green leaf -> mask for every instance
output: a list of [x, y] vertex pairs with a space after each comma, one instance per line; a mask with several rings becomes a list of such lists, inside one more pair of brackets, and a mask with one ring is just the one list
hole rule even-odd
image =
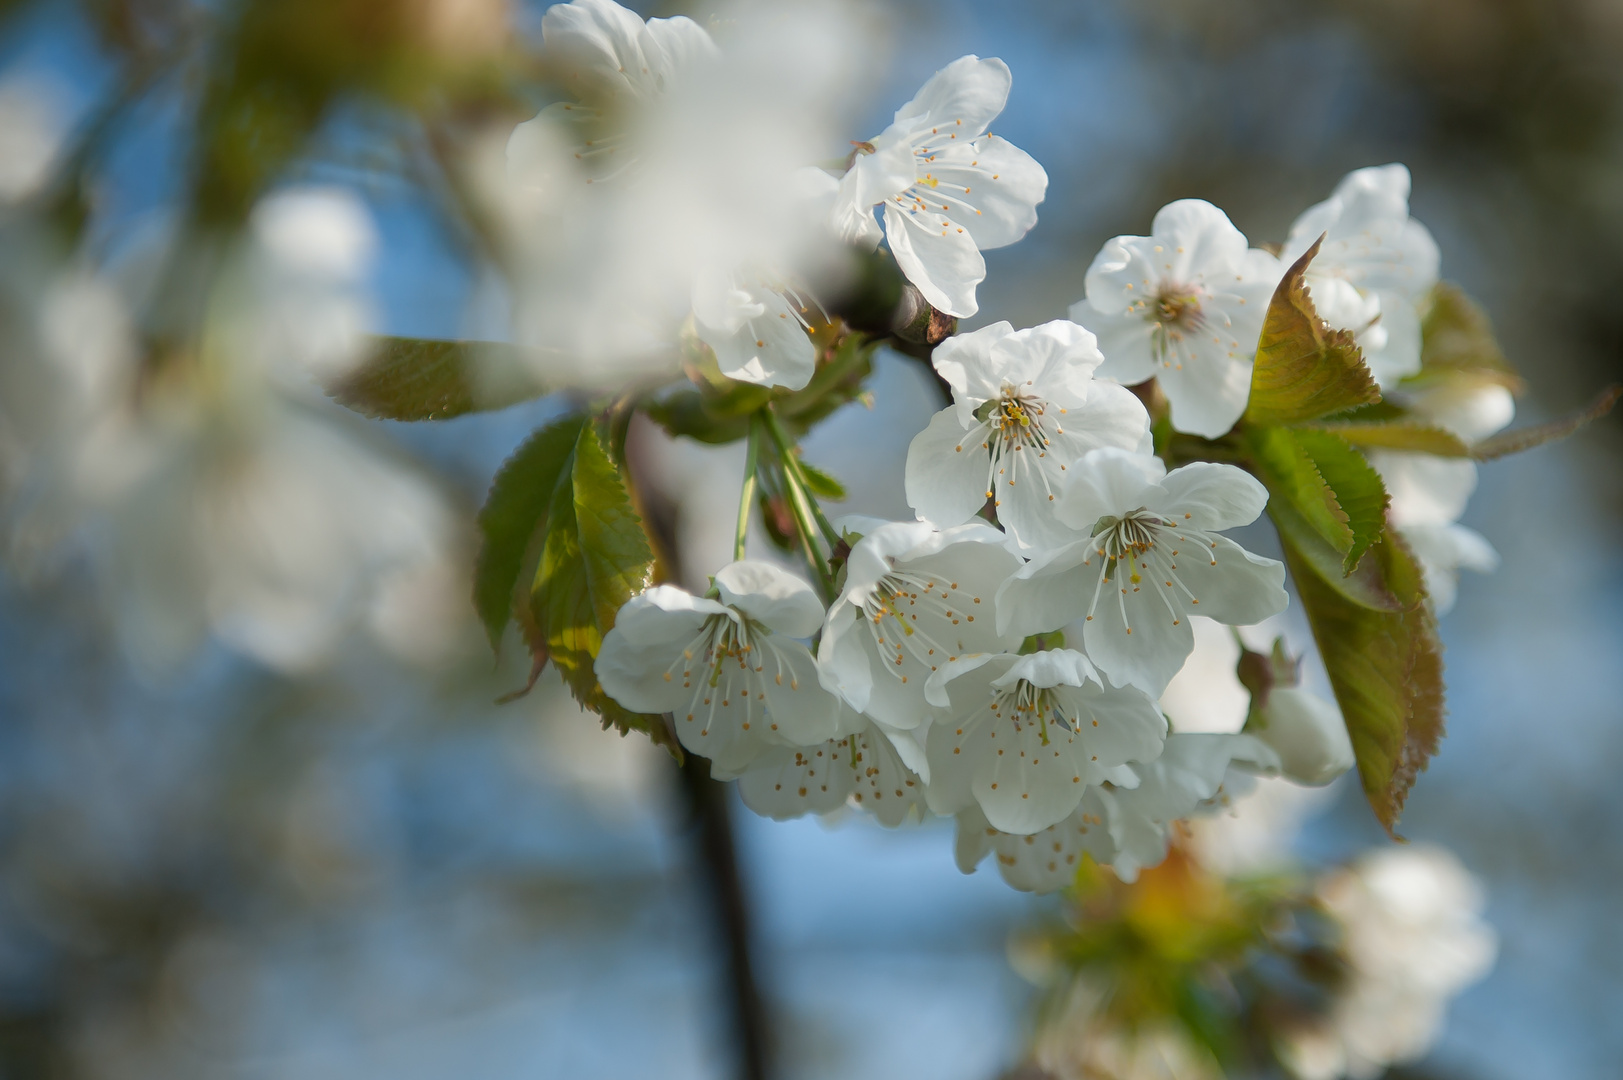
[[477, 520], [483, 543], [475, 568], [474, 604], [494, 648], [499, 647], [501, 636], [514, 608], [515, 590], [532, 537], [546, 521], [547, 510], [561, 477], [568, 474], [573, 465], [575, 446], [586, 419], [575, 414], [534, 432], [497, 471]]
[[1379, 476], [1353, 447], [1333, 433], [1319, 430], [1271, 427], [1252, 429], [1248, 434], [1251, 469], [1270, 491], [1268, 512], [1284, 540], [1294, 545], [1301, 556], [1350, 601], [1377, 610], [1395, 610], [1401, 606], [1377, 574], [1364, 565], [1363, 555], [1383, 537], [1388, 498]]
[[648, 585], [653, 565], [652, 551], [619, 472], [601, 444], [594, 424], [580, 426], [567, 472], [560, 473], [549, 502], [540, 550], [529, 597], [529, 614], [547, 652], [577, 700], [623, 731], [637, 729], [668, 745], [668, 733], [662, 718], [628, 712], [607, 696], [599, 685], [592, 665], [622, 605]]
[[1245, 419], [1253, 425], [1292, 423], [1310, 420], [1380, 400], [1379, 391], [1363, 361], [1352, 332], [1330, 329], [1317, 314], [1304, 281], [1305, 270], [1320, 248], [1317, 241], [1287, 272], [1272, 297], [1261, 334], [1253, 370], [1250, 397]]
[[1366, 797], [1384, 827], [1394, 836], [1407, 794], [1437, 748], [1444, 731], [1444, 699], [1441, 653], [1434, 614], [1425, 600], [1418, 563], [1398, 535], [1390, 532], [1368, 560], [1400, 609], [1380, 612], [1350, 601], [1287, 537], [1284, 547], [1286, 559], [1346, 723]]
[[1312, 458], [1290, 429], [1279, 427], [1253, 429], [1250, 440], [1258, 474], [1270, 491], [1270, 510], [1277, 503], [1284, 503], [1294, 510], [1322, 540], [1343, 556], [1352, 549], [1355, 537], [1347, 515]]
[[1434, 376], [1453, 376], [1466, 375], [1520, 392], [1524, 384], [1500, 348], [1486, 313], [1455, 284], [1440, 281], [1433, 289], [1428, 312], [1422, 323], [1422, 371], [1413, 381], [1423, 382]]
[[520, 351], [512, 346], [486, 342], [468, 342], [384, 337], [376, 339], [372, 357], [329, 387], [327, 392], [340, 403], [371, 418], [401, 420], [441, 420], [477, 411], [499, 409], [544, 395], [547, 391], [536, 383]]
[[1623, 386], [1613, 385], [1603, 390], [1589, 406], [1579, 412], [1555, 421], [1503, 433], [1477, 443], [1473, 448], [1472, 454], [1478, 461], [1487, 461], [1537, 447], [1546, 443], [1566, 438], [1590, 423], [1608, 414], [1623, 394]]
[[801, 459], [797, 462], [805, 478], [807, 489], [818, 498], [837, 502], [847, 499], [847, 491], [838, 480], [829, 474]]
[[1351, 544], [1344, 553], [1344, 576], [1353, 572], [1366, 552], [1381, 539], [1386, 527], [1386, 514], [1389, 498], [1379, 475], [1350, 443], [1336, 433], [1309, 429], [1296, 429], [1289, 434], [1307, 455], [1330, 490], [1351, 532]]
[[1320, 424], [1322, 430], [1330, 431], [1356, 446], [1423, 453], [1444, 457], [1471, 457], [1471, 449], [1453, 433], [1437, 427], [1412, 421], [1380, 422], [1351, 421]]

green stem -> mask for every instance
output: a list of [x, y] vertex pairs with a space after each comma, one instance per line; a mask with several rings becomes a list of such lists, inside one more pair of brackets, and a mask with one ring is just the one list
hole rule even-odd
[[756, 492], [759, 455], [759, 430], [757, 422], [752, 418], [749, 425], [747, 448], [737, 521], [733, 559], [738, 562], [745, 557], [746, 538], [750, 515]]
[[786, 474], [792, 474], [792, 485], [801, 492], [811, 515], [831, 548], [840, 542], [840, 535], [826, 517], [809, 488], [806, 476], [797, 457], [793, 451], [793, 446], [776, 413], [771, 408], [763, 409], [769, 431], [776, 445]]

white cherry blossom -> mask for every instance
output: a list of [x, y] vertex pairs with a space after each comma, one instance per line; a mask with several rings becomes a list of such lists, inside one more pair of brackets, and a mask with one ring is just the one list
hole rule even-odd
[[1438, 278], [1439, 251], [1428, 230], [1409, 216], [1410, 173], [1401, 163], [1355, 170], [1340, 181], [1330, 198], [1306, 210], [1292, 225], [1280, 259], [1286, 266], [1294, 262], [1324, 235], [1322, 248], [1307, 269], [1306, 280], [1319, 315], [1332, 327], [1354, 331], [1371, 374], [1384, 389], [1421, 370], [1421, 310]]
[[1086, 788], [1076, 809], [1067, 818], [1032, 834], [1006, 833], [992, 826], [977, 803], [958, 813], [955, 856], [958, 867], [965, 875], [973, 872], [989, 853], [996, 853], [998, 872], [1009, 885], [1022, 891], [1048, 894], [1073, 884], [1084, 853], [1100, 865], [1108, 865], [1117, 852], [1105, 817], [1109, 813], [1103, 792], [1097, 787]]
[[939, 412], [909, 446], [906, 470], [906, 496], [920, 518], [945, 526], [971, 521], [989, 498], [994, 499], [999, 521], [1023, 548], [1051, 548], [1075, 539], [1074, 531], [1055, 519], [1053, 504], [1067, 468], [1086, 451], [1105, 446], [1149, 452], [1149, 416], [1135, 395], [1117, 384], [1093, 380], [1092, 373], [1103, 360], [1091, 333], [1072, 322], [1058, 320], [1016, 332], [1006, 321], [948, 339], [935, 349], [932, 359], [936, 371], [952, 386], [954, 405]]
[[1119, 236], [1107, 242], [1094, 259], [1086, 276], [1086, 298], [1070, 306], [1070, 318], [1094, 331], [1106, 359], [1097, 374], [1131, 385], [1156, 377], [1170, 404], [1172, 425], [1178, 430], [1214, 438], [1226, 433], [1243, 413], [1248, 400], [1254, 357], [1268, 303], [1282, 275], [1281, 262], [1265, 252], [1249, 249], [1245, 237], [1220, 209], [1203, 200], [1185, 199], [1168, 204], [1155, 215], [1150, 236]]
[[697, 62], [716, 58], [717, 50], [711, 38], [696, 22], [684, 16], [646, 20], [611, 0], [574, 0], [549, 7], [542, 17], [543, 58], [557, 77], [584, 101], [606, 106], [624, 98], [645, 101], [665, 93], [672, 83]]
[[1057, 505], [1060, 520], [1084, 537], [1028, 562], [997, 592], [998, 627], [1022, 638], [1083, 618], [1083, 639], [1088, 657], [1113, 680], [1159, 695], [1195, 647], [1189, 616], [1196, 613], [1232, 625], [1252, 625], [1286, 607], [1283, 564], [1251, 554], [1219, 532], [1254, 522], [1267, 502], [1266, 490], [1243, 470], [1227, 465], [1199, 461], [1168, 473], [1159, 458], [1108, 448], [1092, 451], [1076, 462]]
[[1246, 729], [1274, 749], [1280, 758], [1282, 775], [1297, 783], [1310, 786], [1323, 786], [1354, 767], [1355, 755], [1340, 711], [1335, 703], [1298, 687], [1276, 686], [1271, 689], [1260, 713], [1261, 726]]
[[951, 814], [977, 803], [993, 826], [1007, 833], [1030, 834], [1059, 822], [1075, 810], [1086, 788], [1101, 783], [1126, 762], [1148, 760], [1159, 754], [1167, 725], [1154, 700], [1137, 688], [1119, 689], [1106, 683], [1083, 654], [1061, 648], [1027, 655], [987, 654], [963, 657], [942, 666], [927, 683], [926, 698], [943, 710], [931, 728], [928, 746], [930, 769], [929, 805], [936, 813]]
[[[1004, 61], [966, 55], [934, 74], [881, 134], [861, 144], [842, 182], [833, 213], [834, 228], [845, 240], [872, 248], [883, 236], [902, 271], [932, 306], [950, 315], [967, 318], [977, 312], [976, 289], [987, 273], [981, 251], [1007, 246], [1022, 238], [1036, 222], [1036, 207], [1045, 197], [1048, 179], [1042, 167], [1026, 153], [985, 130], [1006, 104], [1012, 77]], [[882, 234], [872, 209], [883, 204]]]
[[1167, 734], [1160, 755], [1151, 761], [1123, 765], [1109, 783], [1086, 789], [1076, 809], [1067, 818], [1031, 835], [1010, 834], [996, 828], [978, 806], [958, 814], [957, 863], [968, 874], [991, 850], [998, 854], [998, 870], [1011, 886], [1027, 891], [1050, 892], [1072, 884], [1080, 856], [1085, 853], [1101, 864], [1110, 865], [1120, 879], [1131, 883], [1142, 869], [1157, 865], [1164, 859], [1174, 822], [1224, 805], [1227, 784], [1250, 779], [1248, 774], [1278, 771], [1279, 759], [1270, 747], [1248, 734]]
[[842, 711], [839, 700], [821, 688], [814, 659], [799, 639], [814, 634], [823, 618], [822, 606], [806, 583], [771, 564], [747, 561], [730, 564], [716, 574], [717, 599], [695, 596], [673, 586], [661, 585], [632, 598], [620, 611], [614, 628], [605, 638], [594, 668], [605, 691], [623, 706], [638, 712], [671, 713], [677, 736], [684, 747], [711, 759], [713, 772], [723, 779], [738, 775], [770, 746], [783, 744], [812, 745], [841, 734]]
[[[912, 732], [928, 719], [931, 709], [925, 698], [925, 685], [932, 673], [954, 658], [973, 653], [1002, 652], [1022, 639], [999, 631], [992, 601], [1000, 584], [1020, 566], [1020, 560], [1006, 549], [1005, 535], [985, 524], [969, 524], [938, 531], [927, 522], [877, 524], [854, 546], [846, 563], [846, 586], [829, 610], [817, 656], [824, 684], [855, 708], [896, 732]], [[904, 744], [897, 744], [908, 764], [928, 780], [927, 764]]]
[[793, 288], [760, 271], [735, 273], [702, 272], [696, 277], [692, 295], [696, 333], [714, 351], [721, 374], [730, 378], [761, 385], [780, 385], [795, 390], [805, 386], [816, 369], [816, 351], [808, 335], [808, 305]]
[[1161, 755], [1153, 761], [1128, 766], [1139, 778], [1136, 787], [1115, 787], [1100, 791], [1116, 852], [1109, 864], [1121, 881], [1134, 881], [1141, 869], [1158, 865], [1165, 857], [1173, 822], [1199, 812], [1211, 812], [1226, 805], [1229, 785], [1252, 783], [1250, 775], [1278, 772], [1280, 762], [1276, 752], [1259, 739], [1245, 734], [1174, 733], [1167, 737]]
[[919, 818], [927, 812], [924, 781], [904, 763], [895, 745], [879, 725], [859, 719], [851, 727], [853, 732], [812, 746], [770, 748], [738, 778], [739, 793], [746, 805], [757, 813], [778, 820], [831, 812], [850, 802], [874, 815], [885, 826], [899, 826], [916, 807]]

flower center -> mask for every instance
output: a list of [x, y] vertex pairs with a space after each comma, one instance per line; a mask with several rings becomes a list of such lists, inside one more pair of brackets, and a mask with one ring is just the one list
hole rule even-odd
[[1012, 688], [1001, 691], [989, 706], [994, 718], [1009, 721], [1018, 733], [1029, 725], [1038, 725], [1041, 745], [1049, 745], [1049, 725], [1054, 724], [1064, 731], [1073, 735], [1078, 732], [1077, 717], [1067, 713], [1050, 689], [1036, 687], [1022, 678]]
[[[1176, 626], [1186, 617], [1185, 601], [1192, 607], [1200, 602], [1178, 575], [1178, 560], [1185, 544], [1193, 549], [1184, 558], [1193, 558], [1205, 554], [1214, 567], [1216, 543], [1202, 531], [1178, 524], [1141, 507], [1118, 516], [1106, 515], [1096, 522], [1092, 531], [1096, 556], [1102, 560], [1096, 589], [1085, 620], [1093, 621], [1106, 582], [1116, 587], [1119, 610], [1127, 635], [1133, 633], [1127, 605], [1128, 596], [1139, 594], [1146, 584], [1160, 597]], [[1082, 565], [1091, 566], [1092, 557]]]
[[1194, 287], [1165, 282], [1159, 289], [1155, 303], [1155, 319], [1164, 327], [1175, 327], [1187, 331], [1198, 331], [1204, 323], [1199, 290]]
[[[981, 426], [972, 432], [980, 435], [982, 446], [989, 453], [986, 496], [1001, 505], [997, 496], [998, 478], [1003, 477], [1008, 486], [1016, 486], [1022, 461], [1039, 478], [1050, 502], [1056, 497], [1046, 470], [1037, 461], [1047, 458], [1053, 436], [1065, 433], [1057, 418], [1050, 415], [1053, 405], [1041, 398], [1005, 382], [998, 398], [988, 400], [977, 409], [975, 414]], [[960, 452], [974, 438], [972, 433], [956, 448]]]

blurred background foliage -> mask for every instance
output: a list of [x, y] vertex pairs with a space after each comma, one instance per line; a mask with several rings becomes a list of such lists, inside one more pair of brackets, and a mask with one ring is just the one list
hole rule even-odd
[[[687, 810], [658, 751], [600, 734], [550, 678], [519, 705], [490, 705], [527, 674], [512, 648], [494, 672], [467, 612], [456, 645], [435, 666], [407, 666], [359, 646], [317, 675], [280, 675], [217, 644], [159, 680], [131, 667], [83, 565], [69, 558], [51, 571], [0, 574], [0, 1075], [8, 1077], [718, 1076], [731, 1058], [716, 947]], [[1163, 202], [1194, 195], [1219, 203], [1254, 241], [1274, 239], [1349, 168], [1401, 159], [1415, 172], [1414, 214], [1438, 235], [1448, 276], [1483, 300], [1532, 390], [1523, 413], [1537, 419], [1571, 410], [1623, 371], [1623, 8], [1608, 0], [953, 2], [892, 1], [863, 15], [891, 52], [865, 133], [930, 72], [965, 51], [1006, 58], [1016, 86], [998, 130], [1042, 161], [1054, 181], [1037, 230], [1022, 244], [989, 255], [981, 317], [1030, 324], [1064, 312], [1104, 238], [1143, 230]], [[500, 253], [460, 164], [529, 115], [540, 5], [484, 0], [6, 0], [0, 7], [0, 81], [22, 72], [50, 87], [73, 132], [41, 203], [56, 249], [116, 253], [157, 209], [177, 230], [139, 329], [146, 377], [196, 361], [209, 287], [260, 197], [293, 180], [344, 184], [365, 195], [383, 240], [373, 280], [380, 333], [498, 336]], [[1448, 841], [1489, 883], [1505, 954], [1495, 977], [1463, 998], [1428, 1076], [1606, 1076], [1623, 1054], [1612, 1012], [1623, 995], [1623, 932], [1615, 923], [1623, 733], [1615, 608], [1623, 595], [1616, 419], [1573, 444], [1488, 469], [1470, 519], [1506, 556], [1499, 578], [1466, 582], [1448, 635], [1453, 734], [1409, 805], [1408, 833]], [[1019, 1060], [1027, 996], [1001, 955], [1006, 932], [1034, 911], [987, 874], [957, 878], [945, 826], [899, 833], [741, 821], [739, 835], [783, 1076], [991, 1076]], [[501, 456], [554, 406], [543, 402], [426, 431], [369, 425], [470, 515]], [[902, 514], [899, 448], [838, 415], [807, 455], [848, 483], [852, 510]], [[886, 356], [871, 388], [902, 447], [934, 404], [916, 365]], [[1300, 844], [1308, 858], [1332, 858], [1380, 841], [1348, 786]], [[687, 456], [667, 468], [735, 470], [729, 458]]]

